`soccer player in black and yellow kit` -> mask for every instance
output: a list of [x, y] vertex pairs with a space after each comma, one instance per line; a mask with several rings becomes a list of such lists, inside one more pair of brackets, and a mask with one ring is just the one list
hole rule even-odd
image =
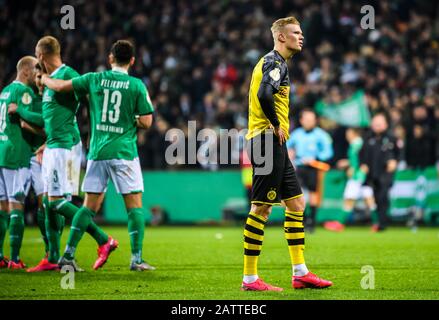
[[[244, 230], [244, 275], [241, 289], [259, 291], [280, 291], [284, 289], [267, 284], [258, 277], [257, 268], [258, 257], [262, 248], [264, 233], [264, 227], [273, 205], [280, 205], [282, 200], [286, 207], [284, 228], [292, 265], [293, 273], [292, 284], [293, 288], [324, 288], [333, 285], [330, 281], [324, 280], [309, 272], [306, 266], [303, 253], [304, 249], [304, 237], [303, 214], [305, 206], [305, 200], [294, 169], [289, 158], [285, 142], [288, 138], [289, 132], [289, 105], [290, 83], [287, 62], [294, 54], [302, 50], [304, 37], [298, 21], [295, 17], [287, 17], [274, 22], [271, 28], [274, 40], [274, 49], [264, 56], [255, 67], [253, 71], [249, 95], [249, 129], [246, 137], [249, 141], [253, 171], [252, 205]], [[266, 167], [269, 161], [272, 165], [272, 170], [263, 173], [262, 166]], [[255, 159], [256, 155], [263, 155], [266, 161], [262, 165], [260, 159]]]

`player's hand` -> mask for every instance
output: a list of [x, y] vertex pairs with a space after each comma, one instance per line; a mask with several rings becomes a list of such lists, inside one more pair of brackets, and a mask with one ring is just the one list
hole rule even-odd
[[347, 171], [347, 177], [350, 178], [353, 176], [354, 171], [352, 167], [349, 167]]
[[8, 114], [11, 115], [16, 113], [18, 108], [18, 105], [14, 103], [12, 103], [8, 105]]
[[347, 168], [349, 167], [349, 163], [348, 159], [341, 159], [337, 161], [336, 165], [337, 169], [342, 169], [342, 170]]
[[273, 128], [274, 133], [279, 139], [279, 144], [281, 145], [286, 142], [286, 137], [285, 133], [281, 127], [279, 126]]
[[42, 73], [41, 75], [40, 82], [42, 86], [45, 86], [46, 85], [45, 80], [50, 77], [49, 76], [47, 73]]
[[35, 152], [37, 162], [40, 164], [42, 164], [43, 153], [46, 146], [46, 144], [44, 144], [38, 148]]

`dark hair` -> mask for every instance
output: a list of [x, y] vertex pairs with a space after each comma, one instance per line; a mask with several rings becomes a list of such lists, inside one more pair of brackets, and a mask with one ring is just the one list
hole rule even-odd
[[112, 45], [111, 52], [115, 59], [117, 64], [125, 65], [129, 63], [131, 59], [134, 55], [134, 47], [132, 43], [130, 41], [126, 40], [118, 40]]

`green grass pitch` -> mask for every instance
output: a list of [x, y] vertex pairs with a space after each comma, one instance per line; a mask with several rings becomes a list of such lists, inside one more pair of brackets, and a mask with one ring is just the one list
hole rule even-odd
[[[282, 293], [240, 292], [242, 265], [242, 227], [168, 227], [146, 228], [144, 247], [144, 258], [158, 268], [155, 272], [132, 272], [127, 269], [130, 255], [128, 234], [125, 227], [103, 227], [106, 231], [120, 241], [120, 246], [110, 257], [103, 269], [94, 272], [91, 267], [96, 257], [96, 245], [88, 235], [84, 236], [77, 253], [78, 264], [87, 271], [75, 275], [75, 289], [62, 289], [60, 285], [63, 274], [56, 272], [29, 274], [23, 271], [0, 270], [0, 299], [195, 299], [219, 300], [224, 299], [289, 299], [293, 300], [310, 299], [439, 299], [439, 229], [421, 228], [416, 234], [405, 228], [390, 228], [386, 233], [372, 234], [368, 228], [353, 227], [340, 234], [332, 233], [320, 228], [313, 234], [307, 235], [305, 255], [310, 270], [334, 282], [334, 287], [321, 290], [292, 290], [290, 279], [290, 267], [287, 247], [282, 226], [268, 226], [259, 265], [260, 276], [268, 282], [286, 288]], [[43, 248], [37, 228], [26, 228], [21, 255], [27, 265], [34, 265], [42, 258]], [[375, 289], [364, 290], [361, 286], [362, 275], [361, 270], [364, 265], [373, 266], [375, 274]], [[65, 228], [62, 244], [63, 249], [68, 233]], [[5, 242], [5, 253], [9, 252], [8, 241]]]

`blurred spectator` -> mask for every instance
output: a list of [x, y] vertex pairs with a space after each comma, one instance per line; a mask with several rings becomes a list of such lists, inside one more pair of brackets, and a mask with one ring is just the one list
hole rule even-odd
[[360, 154], [361, 171], [367, 173], [365, 185], [372, 187], [375, 200], [378, 217], [378, 223], [374, 225], [372, 230], [376, 232], [386, 230], [388, 223], [387, 213], [390, 203], [389, 192], [394, 180], [394, 174], [397, 168], [397, 162], [399, 151], [396, 140], [388, 131], [389, 127], [387, 118], [384, 113], [378, 113], [372, 118], [371, 131], [364, 141]]

